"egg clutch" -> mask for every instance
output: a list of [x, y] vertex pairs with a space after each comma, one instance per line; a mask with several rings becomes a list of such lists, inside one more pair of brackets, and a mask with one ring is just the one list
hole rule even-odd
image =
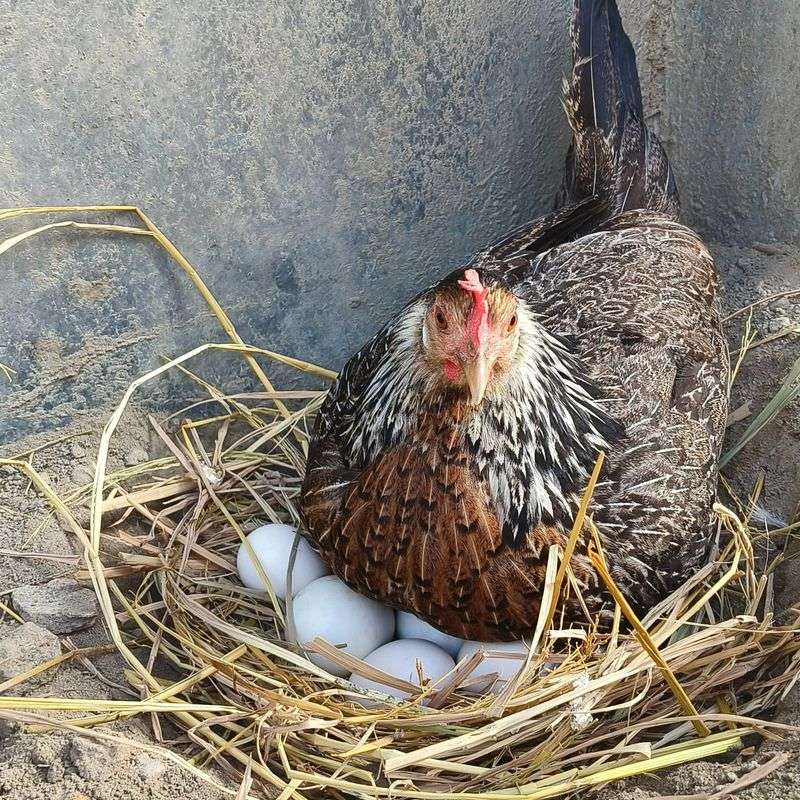
[[[280, 599], [292, 598], [292, 630], [297, 644], [302, 647], [319, 638], [386, 674], [415, 685], [433, 684], [452, 671], [458, 662], [482, 651], [488, 654], [471, 673], [465, 691], [482, 692], [498, 690], [520, 669], [529, 652], [523, 641], [497, 643], [464, 641], [438, 630], [426, 622], [405, 611], [395, 611], [355, 592], [330, 572], [322, 560], [295, 528], [285, 524], [264, 524], [251, 532], [237, 552], [237, 569], [241, 581], [248, 588], [265, 592], [267, 588], [260, 573], [266, 576], [275, 595]], [[333, 675], [349, 679], [357, 687], [402, 699], [409, 696], [404, 691], [343, 670], [341, 665], [319, 654], [309, 652], [310, 660]], [[289, 569], [295, 540], [297, 544], [293, 563]]]

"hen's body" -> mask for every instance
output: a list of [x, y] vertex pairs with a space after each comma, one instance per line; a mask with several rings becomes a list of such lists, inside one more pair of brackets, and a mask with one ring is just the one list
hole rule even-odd
[[[679, 585], [705, 556], [726, 405], [727, 358], [719, 321], [714, 263], [697, 235], [674, 220], [678, 200], [663, 150], [643, 125], [633, 54], [612, 0], [577, 0], [573, 34], [576, 64], [566, 102], [575, 137], [556, 214], [520, 229], [477, 256], [469, 266], [488, 293], [487, 319], [509, 314], [502, 304], [514, 303], [518, 339], [479, 405], [469, 403], [462, 387], [443, 385], [431, 367], [425, 322], [436, 302], [465, 303], [463, 268], [415, 298], [347, 364], [322, 408], [310, 453], [302, 504], [310, 538], [338, 575], [357, 590], [395, 606], [409, 609], [454, 635], [483, 640], [521, 638], [535, 627], [549, 545], [564, 542], [588, 475], [601, 449], [608, 458], [591, 510], [616, 581], [637, 607], [649, 607]], [[572, 564], [591, 611], [603, 605], [603, 594], [581, 547]]]

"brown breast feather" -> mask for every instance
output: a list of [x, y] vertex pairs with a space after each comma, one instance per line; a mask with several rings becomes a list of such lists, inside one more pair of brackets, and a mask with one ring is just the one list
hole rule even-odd
[[[370, 466], [358, 474], [340, 491], [326, 491], [325, 484], [342, 483], [342, 472], [317, 463], [306, 484], [306, 521], [316, 537], [321, 551], [335, 572], [356, 590], [395, 607], [409, 609], [438, 627], [458, 636], [487, 641], [519, 638], [530, 634], [536, 625], [549, 545], [564, 542], [564, 532], [540, 524], [519, 547], [510, 548], [502, 542], [501, 531], [486, 488], [473, 471], [458, 426], [458, 413], [455, 418], [429, 416], [403, 444], [382, 451]], [[586, 579], [585, 559], [577, 559], [579, 578]]]

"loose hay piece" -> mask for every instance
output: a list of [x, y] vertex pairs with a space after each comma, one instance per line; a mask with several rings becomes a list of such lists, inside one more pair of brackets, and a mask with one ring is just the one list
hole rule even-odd
[[[331, 371], [244, 344], [193, 268], [138, 208], [88, 208], [0, 210], [0, 219], [36, 213], [124, 212], [138, 215], [145, 228], [82, 224], [90, 229], [152, 236], [191, 278], [218, 317], [232, 344], [205, 344], [134, 381], [103, 431], [93, 488], [60, 499], [25, 458], [0, 461], [25, 473], [84, 546], [85, 576], [93, 584], [112, 640], [129, 665], [128, 682], [147, 699], [135, 702], [0, 697], [0, 711], [73, 711], [87, 715], [52, 724], [102, 735], [97, 726], [138, 714], [165, 715], [186, 731], [195, 756], [173, 759], [200, 775], [203, 764], [213, 760], [231, 773], [230, 796], [420, 798], [545, 798], [725, 752], [749, 734], [782, 727], [757, 718], [789, 692], [800, 665], [800, 617], [780, 626], [772, 619], [769, 571], [754, 555], [753, 542], [761, 536], [724, 505], [717, 505], [719, 547], [713, 561], [626, 634], [617, 623], [609, 633], [559, 627], [558, 594], [575, 590], [567, 563], [553, 550], [550, 589], [553, 594], [523, 673], [500, 694], [475, 697], [462, 689], [481, 656], [462, 665], [435, 686], [402, 685], [416, 695], [399, 703], [358, 689], [313, 664], [290, 639], [291, 603], [242, 587], [235, 574], [235, 553], [247, 532], [267, 520], [299, 524], [297, 504], [312, 419], [321, 402], [323, 391], [277, 391], [255, 357], [267, 358], [322, 380], [334, 377]], [[123, 471], [106, 473], [109, 442], [136, 389], [172, 369], [182, 370], [202, 391], [205, 399], [163, 422], [152, 421], [169, 454]], [[192, 359], [211, 349], [246, 358], [265, 390], [230, 396], [189, 371]], [[312, 647], [368, 676], [391, 684], [391, 679], [320, 641]], [[151, 666], [156, 658], [168, 663], [181, 677], [170, 683], [156, 677]], [[0, 251], [55, 226], [79, 227], [71, 222], [45, 225], [0, 244]], [[71, 509], [90, 501], [91, 527], [81, 527]]]

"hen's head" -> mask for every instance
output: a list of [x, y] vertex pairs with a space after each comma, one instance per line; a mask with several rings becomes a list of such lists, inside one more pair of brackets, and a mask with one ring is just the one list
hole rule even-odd
[[433, 292], [423, 324], [422, 339], [425, 359], [433, 374], [433, 380], [444, 388], [461, 388], [467, 393], [473, 405], [479, 405], [487, 391], [494, 385], [503, 381], [512, 367], [519, 343], [521, 310], [517, 298], [504, 286], [498, 284], [484, 285], [476, 269], [467, 269], [453, 281], [447, 281]]

